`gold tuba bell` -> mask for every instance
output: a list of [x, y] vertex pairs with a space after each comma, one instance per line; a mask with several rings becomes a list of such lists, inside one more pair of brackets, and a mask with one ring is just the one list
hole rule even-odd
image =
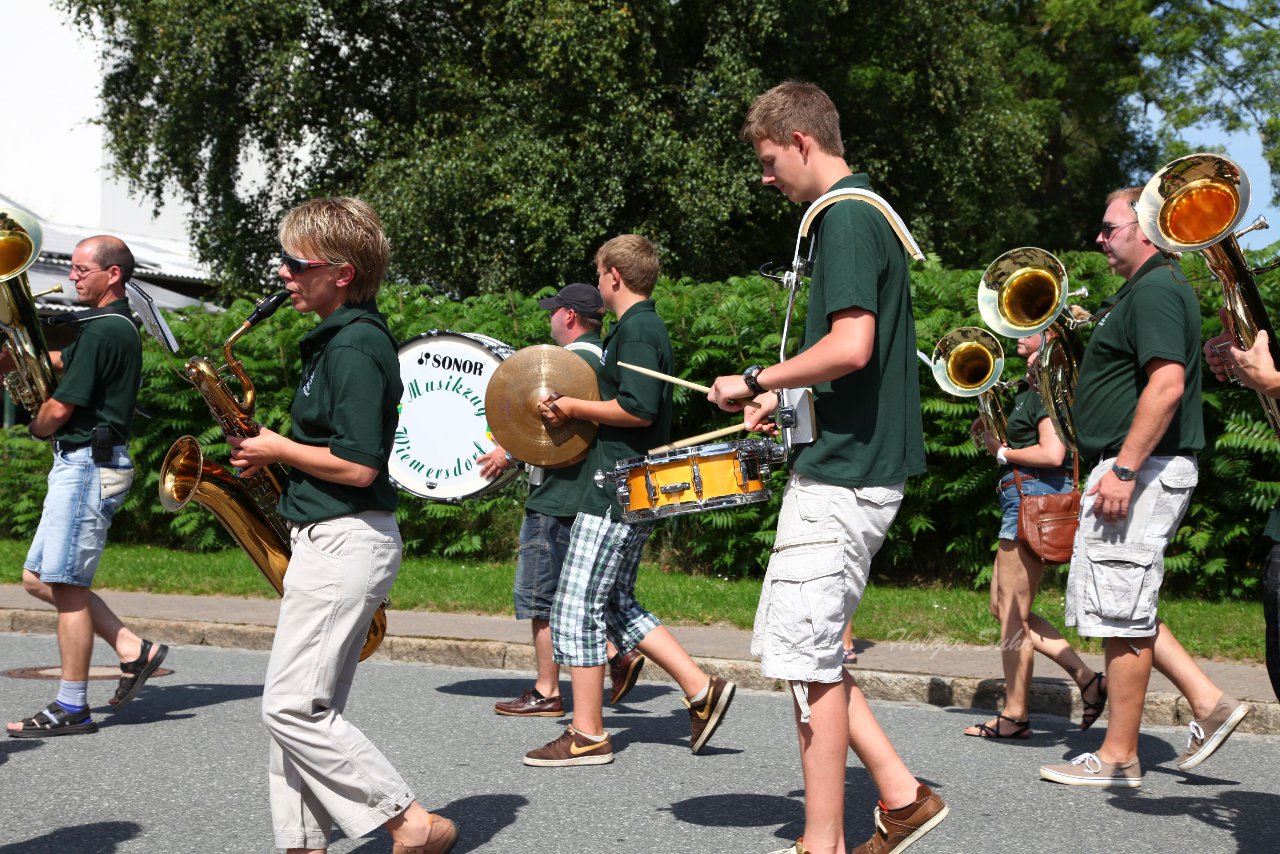
[[983, 275], [978, 288], [978, 307], [984, 322], [996, 333], [1009, 338], [1022, 338], [1044, 333], [1034, 368], [1035, 385], [1058, 436], [1069, 449], [1076, 451], [1076, 436], [1071, 411], [1078, 372], [1078, 345], [1072, 330], [1079, 324], [1066, 312], [1068, 297], [1087, 294], [1086, 288], [1069, 293], [1067, 271], [1057, 256], [1037, 247], [1021, 247], [1004, 253], [991, 263]]
[[[1212, 274], [1222, 285], [1229, 329], [1241, 349], [1251, 349], [1260, 330], [1268, 333], [1270, 354], [1274, 362], [1280, 366], [1280, 343], [1265, 310], [1253, 276], [1272, 267], [1252, 268], [1246, 260], [1236, 238], [1248, 232], [1269, 227], [1265, 218], [1259, 217], [1246, 229], [1234, 231], [1247, 213], [1250, 194], [1248, 178], [1236, 163], [1218, 154], [1198, 153], [1179, 158], [1166, 165], [1146, 183], [1135, 209], [1138, 223], [1148, 240], [1169, 255], [1199, 250]], [[1258, 396], [1272, 430], [1280, 437], [1280, 403], [1259, 392]]]
[[26, 212], [12, 208], [0, 208], [0, 329], [14, 364], [13, 370], [5, 375], [4, 381], [11, 397], [18, 402], [34, 417], [42, 404], [50, 397], [56, 385], [52, 364], [35, 305], [35, 298], [48, 293], [62, 291], [61, 285], [39, 294], [32, 294], [26, 272], [39, 256], [42, 240], [42, 230], [37, 220]]
[[[279, 465], [266, 466], [244, 478], [205, 458], [196, 438], [183, 435], [173, 444], [160, 467], [159, 498], [164, 509], [176, 513], [192, 501], [209, 510], [244, 551], [280, 596], [284, 595], [284, 578], [291, 555], [291, 539], [288, 525], [278, 512], [277, 505], [287, 477]], [[256, 396], [254, 385], [233, 353], [234, 344], [254, 325], [272, 315], [288, 298], [289, 292], [282, 290], [260, 300], [251, 316], [223, 343], [223, 357], [242, 390], [243, 400], [238, 400], [208, 358], [194, 357], [187, 362], [182, 375], [200, 392], [225, 436], [258, 436], [259, 428], [254, 419]], [[386, 600], [376, 610], [360, 654], [361, 661], [373, 654], [386, 636]]]
[[[1007, 441], [1007, 424], [996, 389], [1004, 366], [1003, 350], [997, 340], [986, 330], [976, 327], [959, 327], [945, 334], [935, 346], [932, 360], [925, 358], [939, 387], [951, 395], [962, 398], [975, 397], [984, 427], [1003, 443]], [[976, 446], [985, 451], [985, 446], [977, 434], [972, 437]]]

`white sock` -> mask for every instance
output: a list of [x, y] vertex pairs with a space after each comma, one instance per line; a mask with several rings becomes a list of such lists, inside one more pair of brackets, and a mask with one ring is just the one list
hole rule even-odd
[[75, 711], [87, 708], [87, 681], [74, 681], [60, 680], [59, 690], [56, 700], [63, 708], [69, 711]]
[[711, 681], [709, 680], [706, 687], [689, 699], [690, 704], [697, 704], [706, 698], [709, 692]]

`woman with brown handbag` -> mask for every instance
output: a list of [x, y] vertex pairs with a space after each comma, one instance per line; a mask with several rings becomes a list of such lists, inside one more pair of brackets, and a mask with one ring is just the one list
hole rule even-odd
[[[1030, 385], [1017, 394], [1007, 428], [1007, 444], [985, 429], [980, 418], [971, 428], [1003, 466], [997, 490], [1003, 512], [999, 545], [992, 573], [991, 610], [1001, 624], [1000, 648], [1006, 687], [1005, 707], [994, 719], [964, 729], [966, 735], [987, 738], [1028, 738], [1031, 734], [1027, 704], [1036, 651], [1042, 653], [1064, 669], [1081, 690], [1083, 707], [1082, 729], [1088, 729], [1104, 711], [1107, 693], [1105, 675], [1091, 671], [1058, 630], [1031, 609], [1046, 564], [1017, 537], [1021, 496], [1069, 492], [1074, 488], [1070, 468], [1063, 468], [1067, 449], [1056, 433], [1037, 391]], [[1019, 338], [1016, 352], [1027, 359], [1029, 383], [1042, 336]]]

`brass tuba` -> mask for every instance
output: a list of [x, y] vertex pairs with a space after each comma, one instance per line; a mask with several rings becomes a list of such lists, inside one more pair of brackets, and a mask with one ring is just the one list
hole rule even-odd
[[[1007, 424], [997, 392], [1004, 363], [1003, 351], [997, 340], [986, 330], [976, 327], [960, 327], [947, 333], [936, 344], [932, 360], [925, 358], [939, 387], [949, 394], [962, 398], [975, 397], [980, 416], [987, 431], [998, 437], [1002, 444], [1007, 441]], [[976, 432], [972, 440], [980, 449], [985, 450], [985, 446]]]
[[1071, 411], [1078, 373], [1079, 348], [1073, 331], [1078, 324], [1066, 310], [1069, 296], [1088, 294], [1086, 289], [1068, 292], [1068, 273], [1059, 259], [1047, 251], [1034, 247], [1021, 247], [1004, 253], [991, 263], [983, 275], [978, 288], [978, 308], [985, 323], [996, 333], [1011, 338], [1030, 337], [1044, 332], [1034, 368], [1035, 384], [1058, 436], [1069, 449], [1076, 451], [1076, 435]]
[[[1246, 229], [1233, 232], [1247, 213], [1250, 193], [1247, 176], [1235, 162], [1216, 154], [1200, 153], [1178, 158], [1161, 169], [1146, 183], [1135, 209], [1139, 225], [1148, 240], [1168, 254], [1200, 251], [1210, 271], [1222, 285], [1229, 326], [1239, 348], [1251, 349], [1260, 330], [1268, 332], [1270, 356], [1280, 366], [1280, 345], [1264, 307], [1253, 275], [1271, 268], [1250, 268], [1236, 238], [1250, 231], [1269, 227], [1262, 216]], [[1280, 437], [1280, 403], [1259, 392], [1258, 396], [1272, 430]]]
[[[243, 478], [205, 458], [195, 437], [182, 435], [171, 447], [160, 468], [159, 499], [165, 509], [175, 513], [192, 501], [210, 510], [280, 596], [284, 595], [284, 578], [292, 552], [289, 527], [276, 508], [287, 477], [279, 465], [266, 466]], [[201, 393], [225, 436], [258, 436], [259, 428], [253, 417], [257, 402], [254, 385], [233, 353], [234, 344], [257, 323], [271, 316], [290, 296], [284, 289], [260, 300], [251, 315], [223, 344], [224, 363], [240, 385], [244, 399], [238, 401], [209, 359], [195, 356], [186, 363], [182, 374]], [[363, 661], [377, 649], [386, 635], [386, 601], [382, 602], [374, 616], [359, 658]]]
[[50, 397], [56, 385], [52, 364], [35, 305], [35, 297], [62, 290], [61, 284], [40, 294], [32, 294], [26, 272], [39, 255], [42, 239], [42, 230], [37, 220], [29, 214], [13, 208], [0, 208], [0, 327], [15, 367], [3, 378], [10, 395], [34, 417], [42, 404]]

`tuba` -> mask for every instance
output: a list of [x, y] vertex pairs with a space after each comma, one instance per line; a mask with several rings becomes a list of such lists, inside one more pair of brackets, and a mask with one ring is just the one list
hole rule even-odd
[[[1176, 255], [1192, 250], [1201, 252], [1211, 273], [1222, 285], [1229, 330], [1242, 350], [1252, 348], [1259, 331], [1267, 331], [1272, 360], [1280, 366], [1280, 343], [1264, 308], [1254, 275], [1274, 267], [1252, 268], [1246, 260], [1236, 238], [1248, 232], [1269, 227], [1263, 216], [1238, 233], [1233, 231], [1247, 213], [1250, 189], [1247, 177], [1237, 164], [1221, 155], [1203, 153], [1184, 156], [1166, 165], [1146, 183], [1135, 209], [1139, 225], [1147, 239], [1166, 254]], [[1258, 396], [1272, 430], [1280, 437], [1280, 403], [1259, 392]]]
[[[986, 430], [998, 437], [1002, 444], [1007, 441], [1007, 425], [997, 391], [1002, 385], [999, 380], [1004, 364], [1003, 350], [995, 337], [985, 330], [977, 327], [960, 327], [944, 335], [935, 346], [932, 360], [920, 356], [930, 366], [937, 384], [947, 393], [962, 398], [975, 397], [981, 418]], [[975, 433], [972, 440], [980, 449], [986, 450], [980, 436]]]
[[1066, 311], [1068, 297], [1087, 294], [1086, 288], [1069, 293], [1067, 272], [1060, 260], [1045, 250], [1033, 247], [1021, 247], [1004, 253], [991, 263], [983, 275], [978, 288], [978, 307], [984, 322], [995, 332], [1006, 337], [1021, 338], [1044, 333], [1033, 372], [1038, 392], [1058, 436], [1069, 449], [1076, 451], [1076, 435], [1071, 411], [1078, 372], [1079, 346], [1073, 331], [1078, 324]]
[[[161, 466], [158, 495], [163, 508], [175, 513], [193, 501], [211, 511], [281, 597], [284, 593], [284, 578], [291, 554], [290, 531], [276, 508], [286, 480], [285, 471], [278, 465], [266, 466], [243, 478], [204, 457], [198, 441], [190, 435], [181, 437], [172, 445]], [[271, 316], [289, 297], [289, 292], [284, 289], [260, 300], [249, 317], [222, 345], [226, 368], [234, 375], [242, 390], [243, 399], [238, 401], [209, 358], [193, 357], [186, 364], [181, 374], [199, 391], [225, 436], [258, 436], [259, 428], [253, 417], [256, 406], [256, 393], [253, 383], [233, 353], [234, 344], [253, 326]], [[376, 611], [360, 654], [361, 661], [373, 654], [386, 634], [386, 601]]]
[[34, 417], [43, 403], [51, 396], [56, 384], [51, 360], [35, 305], [35, 297], [62, 291], [61, 285], [39, 294], [32, 294], [26, 272], [39, 255], [42, 241], [42, 230], [37, 220], [29, 214], [13, 208], [0, 208], [0, 327], [15, 367], [3, 379], [11, 397], [18, 402]]

